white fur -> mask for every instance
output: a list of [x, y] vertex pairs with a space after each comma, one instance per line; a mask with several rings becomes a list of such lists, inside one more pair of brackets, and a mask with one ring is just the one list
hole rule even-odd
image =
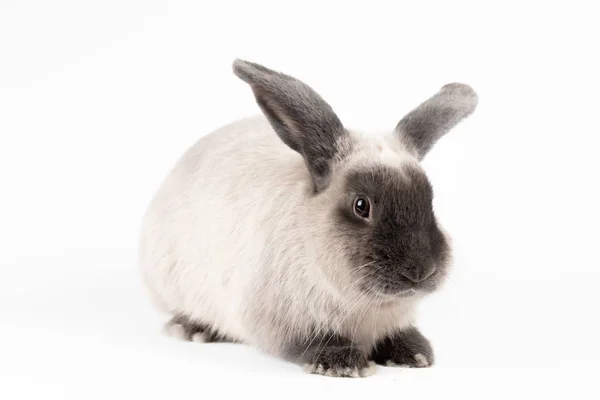
[[165, 332], [166, 332], [168, 336], [181, 340], [185, 340], [185, 330], [182, 324], [174, 323], [168, 322], [165, 327]]
[[[413, 366], [419, 367], [427, 367], [431, 365], [429, 361], [427, 360], [426, 356], [420, 353], [416, 353], [413, 357], [416, 362], [417, 363]], [[386, 366], [393, 367], [407, 367], [411, 368], [412, 366], [413, 365], [405, 365], [399, 364], [391, 360], [387, 360], [385, 363]]]
[[206, 338], [204, 333], [194, 333], [191, 338], [193, 342], [202, 343], [206, 342]]
[[[202, 138], [184, 154], [167, 177], [150, 205], [143, 222], [139, 259], [144, 281], [156, 303], [167, 313], [180, 313], [207, 323], [223, 334], [239, 341], [249, 343], [273, 354], [280, 354], [288, 342], [308, 333], [316, 325], [324, 332], [335, 331], [352, 338], [357, 344], [370, 349], [376, 340], [393, 330], [413, 323], [418, 294], [380, 307], [377, 301], [361, 294], [354, 283], [358, 277], [352, 275], [340, 256], [342, 243], [337, 243], [328, 224], [324, 223], [341, 188], [340, 180], [333, 179], [330, 188], [315, 199], [310, 195], [310, 176], [303, 159], [281, 141], [263, 116], [238, 121]], [[359, 143], [360, 152], [352, 155], [333, 174], [343, 174], [343, 170], [366, 163], [417, 163], [396, 141], [372, 138], [353, 133], [353, 140]]]
[[429, 363], [425, 355], [419, 353], [414, 355], [414, 358], [417, 363], [417, 366], [420, 367], [424, 367], [429, 366]]
[[328, 376], [331, 377], [350, 377], [354, 378], [363, 377], [367, 377], [373, 375], [376, 371], [376, 364], [373, 362], [369, 362], [365, 368], [352, 368], [348, 367], [342, 368], [326, 368], [321, 364], [308, 364], [304, 366], [304, 370], [308, 373]]

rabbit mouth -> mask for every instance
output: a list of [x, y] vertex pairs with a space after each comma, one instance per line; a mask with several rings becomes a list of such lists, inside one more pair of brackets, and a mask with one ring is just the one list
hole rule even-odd
[[413, 288], [405, 289], [400, 290], [393, 292], [389, 290], [381, 290], [381, 288], [373, 287], [363, 291], [367, 292], [371, 297], [376, 299], [378, 306], [384, 308], [398, 303], [402, 301], [413, 297], [419, 294], [418, 290]]
[[419, 289], [411, 282], [389, 282], [373, 279], [372, 281], [362, 285], [362, 290], [374, 296], [389, 299], [409, 297], [415, 295]]
[[399, 297], [409, 297], [417, 293], [417, 291], [418, 290], [410, 288], [412, 289], [405, 289], [393, 294], [394, 296]]
[[403, 289], [396, 292], [389, 292], [381, 293], [380, 291], [380, 295], [382, 295], [386, 298], [394, 299], [411, 297], [417, 294], [418, 290], [413, 288], [409, 288], [411, 289]]
[[381, 296], [388, 298], [401, 298], [410, 297], [414, 295], [418, 292], [418, 288], [409, 288], [397, 289], [395, 290], [391, 288], [382, 288], [381, 286], [374, 288], [377, 293]]
[[443, 275], [443, 272], [437, 269], [425, 279], [419, 282], [412, 281], [402, 276], [395, 275], [391, 277], [384, 274], [379, 274], [373, 277], [366, 282], [363, 282], [362, 289], [372, 295], [388, 299], [398, 299], [410, 297], [420, 293], [427, 293], [435, 291], [438, 285], [440, 275]]

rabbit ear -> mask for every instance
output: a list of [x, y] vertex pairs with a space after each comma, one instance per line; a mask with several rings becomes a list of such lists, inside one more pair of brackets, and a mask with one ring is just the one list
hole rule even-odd
[[310, 171], [317, 192], [323, 189], [328, 185], [332, 160], [339, 155], [339, 139], [347, 135], [341, 122], [332, 109], [314, 90], [304, 83], [290, 76], [269, 69], [261, 65], [238, 59], [233, 62], [233, 71], [241, 79], [250, 85], [252, 89], [258, 104], [274, 129], [283, 142], [303, 156]]
[[399, 123], [396, 128], [396, 132], [404, 143], [408, 145], [419, 159], [423, 159], [436, 142], [440, 138], [475, 110], [478, 102], [478, 97], [476, 93], [470, 86], [460, 83], [453, 83], [444, 86], [433, 96], [406, 115]]

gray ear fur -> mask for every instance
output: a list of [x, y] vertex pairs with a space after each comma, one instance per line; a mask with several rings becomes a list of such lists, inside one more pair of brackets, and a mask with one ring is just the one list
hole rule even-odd
[[331, 163], [335, 158], [340, 156], [339, 139], [347, 135], [341, 122], [332, 109], [314, 90], [304, 83], [290, 76], [269, 69], [261, 65], [243, 60], [236, 59], [233, 64], [233, 71], [241, 79], [251, 86], [257, 103], [278, 135], [288, 146], [301, 154], [304, 158], [312, 177], [317, 192], [325, 188], [329, 183]]
[[400, 138], [415, 154], [419, 159], [423, 159], [435, 143], [445, 134], [475, 110], [478, 102], [478, 97], [476, 93], [470, 86], [460, 83], [452, 83], [444, 86], [434, 95], [405, 116], [396, 127], [396, 131]]

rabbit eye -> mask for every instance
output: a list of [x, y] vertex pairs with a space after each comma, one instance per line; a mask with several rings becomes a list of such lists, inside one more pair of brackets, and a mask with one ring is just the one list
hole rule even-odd
[[370, 208], [371, 208], [369, 199], [363, 196], [359, 196], [355, 198], [353, 208], [356, 215], [362, 218], [368, 219], [370, 215]]

